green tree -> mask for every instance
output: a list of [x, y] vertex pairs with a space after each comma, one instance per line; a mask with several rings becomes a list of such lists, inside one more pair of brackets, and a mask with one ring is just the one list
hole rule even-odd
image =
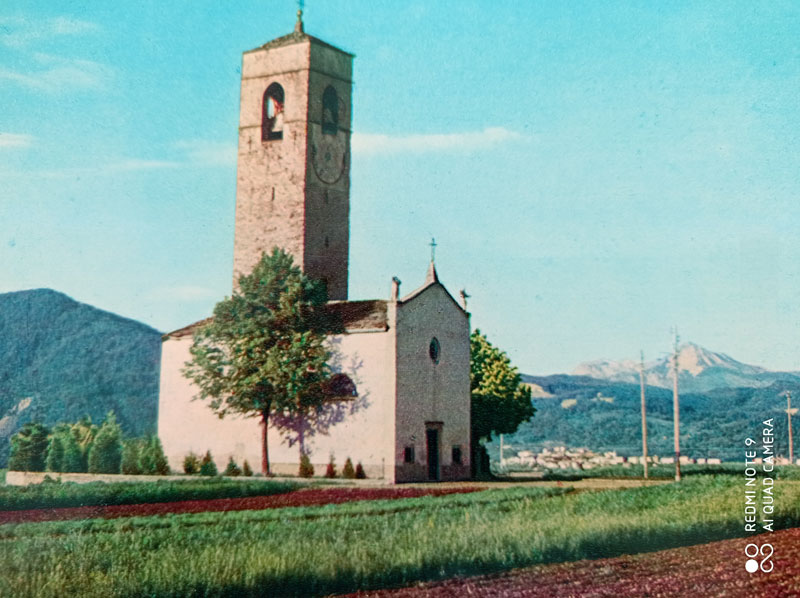
[[140, 455], [143, 448], [143, 440], [139, 438], [130, 438], [123, 441], [123, 445], [121, 461], [121, 473], [128, 475], [138, 475], [143, 473], [140, 465]]
[[242, 474], [247, 477], [251, 477], [253, 474], [252, 468], [250, 466], [247, 460], [245, 460], [243, 464], [242, 470]]
[[232, 296], [218, 303], [211, 321], [195, 332], [190, 359], [183, 371], [199, 388], [197, 398], [209, 400], [210, 407], [221, 417], [233, 413], [260, 418], [262, 433], [262, 472], [269, 476], [268, 431], [271, 416], [278, 415], [285, 421], [302, 417], [321, 407], [326, 398], [331, 375], [328, 363], [331, 356], [325, 342], [327, 335], [339, 331], [326, 309], [327, 293], [323, 282], [313, 280], [304, 275], [285, 251], [274, 248], [271, 254], [264, 254], [252, 272], [239, 278], [239, 287]]
[[19, 431], [11, 437], [11, 450], [8, 463], [9, 470], [22, 471], [44, 471], [48, 441], [49, 429], [39, 422], [30, 422], [23, 425]]
[[157, 435], [152, 435], [149, 439], [146, 449], [149, 461], [151, 465], [148, 473], [151, 475], [169, 475], [171, 471], [160, 440]]
[[46, 471], [53, 472], [64, 472], [64, 440], [65, 436], [71, 434], [70, 426], [63, 424], [58, 424], [53, 430], [50, 436], [46, 460]]
[[183, 468], [186, 475], [191, 475], [199, 473], [200, 467], [200, 461], [198, 457], [195, 453], [191, 452], [184, 458], [183, 464]]
[[[88, 472], [88, 458], [90, 449], [99, 430], [98, 426], [91, 422], [91, 419], [88, 415], [83, 418], [71, 426], [73, 435], [80, 455], [80, 463], [78, 468], [71, 469], [68, 471], [83, 472]], [[65, 447], [65, 453], [72, 450]]]
[[108, 413], [105, 420], [99, 429], [88, 453], [88, 473], [107, 473], [116, 474], [120, 473], [122, 453], [122, 432], [113, 411]]
[[203, 476], [218, 476], [218, 471], [216, 465], [211, 455], [210, 451], [207, 451], [202, 460], [200, 464], [199, 474]]
[[493, 346], [477, 328], [470, 336], [471, 362], [471, 422], [472, 470], [473, 476], [484, 476], [489, 474], [489, 456], [483, 443], [492, 440], [492, 434], [509, 434], [515, 432], [520, 423], [530, 419], [536, 411], [531, 403], [531, 394], [530, 387], [522, 382], [521, 377], [516, 367], [512, 365], [506, 353]]
[[62, 438], [62, 442], [64, 449], [64, 453], [62, 463], [62, 472], [86, 472], [87, 470], [84, 455], [74, 432], [74, 426], [70, 426], [69, 431]]
[[223, 476], [232, 477], [236, 477], [241, 475], [242, 471], [235, 462], [231, 456], [223, 473]]

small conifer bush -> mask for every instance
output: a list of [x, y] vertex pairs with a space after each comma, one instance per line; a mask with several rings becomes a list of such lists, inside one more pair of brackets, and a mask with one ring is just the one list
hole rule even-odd
[[304, 478], [309, 478], [313, 477], [314, 473], [314, 467], [309, 458], [307, 454], [302, 453], [300, 457], [299, 474], [298, 472], [299, 477]]
[[224, 471], [223, 476], [236, 477], [242, 474], [242, 471], [232, 458], [234, 457], [231, 456]]
[[358, 479], [366, 479], [367, 477], [363, 467], [361, 463], [359, 462], [356, 467], [355, 472], [355, 478]]
[[128, 475], [137, 475], [142, 473], [140, 465], [140, 454], [142, 450], [142, 440], [137, 438], [131, 438], [124, 440], [123, 445], [121, 464], [122, 473]]
[[199, 471], [200, 475], [205, 476], [218, 476], [218, 471], [214, 461], [211, 455], [210, 451], [207, 451], [203, 458], [201, 462]]
[[184, 473], [191, 475], [199, 473], [200, 469], [200, 461], [198, 457], [195, 453], [191, 452], [184, 458], [183, 465]]
[[355, 479], [356, 473], [351, 460], [348, 456], [343, 467], [342, 472], [342, 477], [346, 479]]
[[248, 477], [252, 477], [253, 475], [253, 471], [247, 460], [245, 460], [243, 464], [242, 472], [244, 476]]
[[336, 478], [337, 474], [335, 462], [333, 454], [332, 456], [331, 454], [329, 462], [326, 469], [325, 476], [327, 478]]

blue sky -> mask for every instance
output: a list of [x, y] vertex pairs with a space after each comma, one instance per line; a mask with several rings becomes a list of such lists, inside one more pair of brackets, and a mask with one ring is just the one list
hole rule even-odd
[[[569, 371], [579, 362], [596, 358], [655, 358], [670, 350], [670, 326], [677, 324], [683, 338], [745, 361], [777, 369], [800, 369], [800, 167], [800, 5], [793, 2], [387, 2], [307, 0], [306, 31], [355, 54], [351, 212], [350, 298], [388, 297], [391, 276], [398, 275], [406, 292], [423, 283], [431, 236], [436, 236], [439, 276], [453, 294], [466, 287], [473, 321], [525, 371], [536, 374]], [[241, 53], [292, 30], [296, 3], [289, 1], [76, 2], [58, 3], [5, 0], [0, 8], [0, 293], [45, 286], [167, 331], [208, 315], [216, 301], [230, 293]]]

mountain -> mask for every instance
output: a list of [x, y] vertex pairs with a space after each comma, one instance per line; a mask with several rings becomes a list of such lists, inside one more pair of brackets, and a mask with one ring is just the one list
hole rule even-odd
[[[744, 364], [725, 354], [711, 351], [691, 342], [680, 346], [678, 353], [679, 389], [683, 392], [704, 392], [719, 388], [734, 388], [738, 387], [761, 388], [783, 381], [800, 381], [800, 374], [789, 372], [774, 372], [761, 367]], [[578, 376], [588, 376], [596, 379], [639, 384], [639, 363], [630, 360], [622, 361], [599, 360], [579, 364], [571, 374]], [[645, 384], [663, 388], [672, 388], [673, 383], [672, 364], [672, 355], [644, 364]]]
[[[521, 425], [515, 434], [505, 436], [506, 445], [537, 450], [552, 446], [585, 447], [598, 452], [614, 451], [623, 456], [641, 455], [641, 426], [640, 385], [564, 374], [549, 376], [523, 376], [524, 381], [541, 389], [533, 400], [536, 412], [532, 420]], [[744, 440], [749, 437], [759, 439], [762, 421], [772, 417], [775, 427], [775, 449], [777, 455], [788, 456], [788, 436], [785, 391], [790, 390], [794, 396], [800, 396], [800, 381], [796, 377], [777, 381], [769, 386], [728, 388], [719, 388], [704, 392], [681, 393], [680, 401], [681, 451], [683, 455], [696, 458], [717, 457], [726, 460], [743, 461]], [[671, 389], [647, 385], [646, 390], [649, 451], [650, 455], [673, 456], [673, 399]]]
[[63, 421], [75, 421], [88, 414], [96, 423], [102, 421], [108, 411], [113, 409], [124, 431], [135, 436], [156, 431], [161, 339], [161, 334], [149, 326], [78, 302], [63, 294], [49, 289], [32, 290], [0, 294], [0, 466], [6, 462], [9, 448], [8, 438], [23, 424], [34, 419], [50, 425]]
[[[680, 403], [681, 453], [690, 457], [717, 457], [727, 460], [743, 460], [743, 442], [747, 437], [758, 438], [762, 420], [772, 418], [775, 424], [776, 454], [788, 457], [788, 435], [785, 390], [800, 397], [800, 374], [793, 372], [777, 372], [740, 362], [725, 354], [707, 350], [695, 344], [690, 343], [680, 346], [678, 354]], [[516, 433], [505, 437], [506, 444], [534, 449], [556, 446], [584, 447], [597, 451], [615, 451], [624, 456], [640, 455], [641, 451], [641, 421], [639, 364], [633, 361], [596, 360], [579, 365], [571, 375], [532, 376], [523, 374], [523, 381], [531, 386], [534, 405], [537, 411], [532, 421], [521, 425]], [[649, 451], [651, 455], [669, 456], [673, 454], [673, 409], [671, 360], [670, 356], [645, 364]]]

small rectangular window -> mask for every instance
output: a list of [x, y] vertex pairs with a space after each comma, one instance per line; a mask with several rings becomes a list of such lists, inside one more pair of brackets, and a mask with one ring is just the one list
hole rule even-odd
[[404, 450], [404, 463], [414, 463], [415, 461], [414, 446], [406, 446]]
[[452, 463], [458, 465], [462, 465], [462, 449], [460, 445], [454, 445], [452, 448]]

